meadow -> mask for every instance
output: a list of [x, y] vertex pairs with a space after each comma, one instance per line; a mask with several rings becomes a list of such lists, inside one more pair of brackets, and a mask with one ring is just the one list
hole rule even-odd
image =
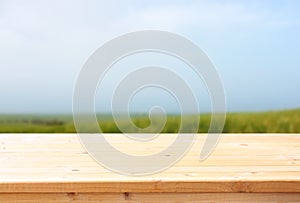
[[[261, 112], [228, 113], [226, 119], [225, 125], [223, 133], [300, 133], [300, 109], [296, 109], [292, 110], [277, 111]], [[0, 117], [0, 133], [75, 133], [76, 131], [73, 122], [72, 115], [34, 115], [2, 114]], [[108, 133], [121, 133], [120, 129], [118, 128], [110, 115], [102, 115], [98, 115], [99, 124], [103, 132]], [[175, 133], [179, 130], [181, 118], [179, 115], [168, 115], [166, 124], [161, 132], [166, 133]], [[132, 118], [133, 123], [138, 127], [145, 128], [151, 123], [149, 119], [146, 115], [133, 115]], [[207, 133], [210, 123], [210, 114], [202, 114], [200, 120], [198, 133]], [[121, 125], [125, 132], [132, 133], [142, 132], [133, 128], [130, 123], [120, 120]], [[154, 127], [149, 133], [156, 130], [156, 125], [159, 126], [160, 118], [158, 117], [152, 121]], [[188, 125], [185, 130], [183, 128], [181, 132], [189, 133], [190, 129]], [[190, 118], [190, 126], [195, 125], [194, 120]]]

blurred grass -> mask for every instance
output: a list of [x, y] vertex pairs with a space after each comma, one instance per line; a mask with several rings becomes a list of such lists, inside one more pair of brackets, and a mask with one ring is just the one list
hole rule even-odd
[[[226, 133], [300, 133], [300, 109], [293, 110], [277, 111], [251, 113], [229, 113], [227, 114], [225, 126], [223, 132]], [[0, 115], [0, 133], [76, 133], [71, 115], [11, 115], [5, 114], [7, 115]], [[141, 129], [136, 130], [131, 124], [121, 119], [119, 123], [126, 132], [131, 133], [144, 132], [143, 129], [149, 126], [151, 123], [150, 119], [145, 115], [135, 115], [131, 117], [134, 124]], [[108, 133], [120, 133], [121, 131], [117, 126], [110, 115], [98, 115], [99, 124], [103, 132]], [[175, 133], [179, 131], [181, 119], [180, 115], [168, 115], [166, 123], [161, 133]], [[211, 118], [209, 114], [204, 114], [200, 116], [199, 133], [207, 133], [209, 127]], [[192, 128], [198, 125], [191, 116], [185, 116], [188, 126], [180, 132], [190, 133]], [[155, 132], [161, 122], [162, 118], [158, 116], [152, 120], [153, 127], [146, 132]]]

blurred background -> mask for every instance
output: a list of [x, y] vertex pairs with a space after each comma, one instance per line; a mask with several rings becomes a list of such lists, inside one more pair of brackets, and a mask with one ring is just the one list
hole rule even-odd
[[[44, 0], [40, 1], [0, 0], [0, 132], [36, 133], [40, 132], [51, 133], [70, 133], [75, 132], [72, 116], [72, 102], [73, 92], [77, 77], [82, 67], [92, 53], [104, 43], [123, 34], [140, 30], [162, 30], [176, 33], [187, 38], [204, 50], [216, 67], [223, 82], [226, 94], [228, 112], [224, 132], [261, 133], [291, 133], [300, 132], [300, 96], [299, 92], [300, 82], [300, 2], [296, 0], [278, 1], [225, 1], [221, 0], [203, 1], [151, 1], [127, 0], [123, 1], [69, 0]], [[145, 53], [127, 58], [113, 67], [104, 80], [95, 97], [95, 107], [101, 128], [105, 132], [121, 132], [112, 119], [109, 96], [123, 74], [143, 65], [161, 65], [170, 67], [188, 82], [199, 101], [199, 112], [190, 112], [200, 115], [199, 132], [207, 132], [210, 122], [210, 98], [204, 83], [186, 68], [180, 69], [183, 65], [175, 59], [157, 54]], [[130, 104], [131, 115], [133, 123], [142, 129], [151, 124], [148, 114], [149, 108], [155, 105], [163, 106], [169, 115], [163, 132], [178, 133], [181, 117], [191, 115], [180, 115], [180, 109], [174, 98], [161, 90], [151, 88], [135, 95]], [[124, 122], [128, 132], [133, 132], [130, 123]], [[189, 132], [188, 127], [184, 132]]]

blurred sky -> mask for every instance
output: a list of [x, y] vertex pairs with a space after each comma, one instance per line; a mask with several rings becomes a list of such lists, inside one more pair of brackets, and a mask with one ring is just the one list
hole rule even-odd
[[[296, 0], [242, 1], [153, 1], [128, 0], [122, 1], [113, 0], [109, 1], [73, 0], [25, 0], [0, 0], [0, 113], [71, 113], [73, 91], [77, 76], [81, 68], [90, 55], [105, 42], [115, 37], [132, 31], [153, 29], [174, 32], [191, 40], [205, 51], [215, 65], [223, 80], [227, 98], [227, 105], [228, 111], [256, 111], [292, 108], [300, 107], [300, 1]], [[141, 111], [156, 102], [166, 105], [170, 111], [175, 111], [176, 103], [167, 96], [159, 92], [149, 94], [152, 90], [148, 90], [136, 96], [136, 100], [132, 102], [133, 109]], [[203, 101], [202, 107], [203, 111], [209, 111], [209, 102], [202, 91], [201, 82], [197, 83], [191, 74], [182, 72], [182, 76], [191, 82], [194, 89], [199, 91], [198, 97]], [[106, 100], [106, 106], [96, 105], [98, 111], [108, 111], [109, 104]], [[159, 61], [160, 57], [148, 56], [147, 66], [155, 58]], [[114, 81], [117, 74], [112, 74], [109, 80]], [[146, 56], [134, 59], [144, 62]], [[128, 68], [131, 64], [129, 58], [127, 64], [122, 64]], [[162, 96], [148, 97], [152, 94]]]

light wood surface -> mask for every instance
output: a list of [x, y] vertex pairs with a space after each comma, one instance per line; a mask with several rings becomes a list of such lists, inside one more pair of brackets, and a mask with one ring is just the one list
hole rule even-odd
[[[222, 198], [211, 202], [220, 202], [225, 199], [236, 202], [240, 199], [251, 202], [251, 197], [255, 197], [260, 202], [282, 202], [275, 199], [285, 198], [285, 202], [300, 202], [300, 172], [300, 135], [294, 134], [224, 134], [213, 153], [205, 161], [199, 161], [199, 154], [205, 139], [206, 135], [199, 134], [191, 149], [184, 158], [172, 167], [160, 173], [139, 177], [132, 177], [114, 173], [101, 166], [91, 158], [82, 146], [76, 134], [0, 134], [0, 203], [3, 199], [12, 200], [17, 192], [21, 202], [39, 202], [47, 193], [50, 202], [51, 198], [57, 198], [62, 202], [69, 202], [72, 197], [75, 202], [92, 202], [93, 198], [97, 202], [106, 197], [119, 198], [117, 201], [137, 202], [146, 195], [150, 198], [146, 202], [152, 202], [158, 199], [169, 201], [168, 197], [172, 194], [180, 202], [191, 198], [196, 202], [201, 202], [212, 196]], [[140, 155], [155, 153], [161, 150], [175, 139], [176, 135], [167, 134], [159, 136], [159, 140], [141, 144], [130, 141], [117, 134], [110, 134], [105, 137], [118, 149], [127, 153]], [[86, 201], [81, 199], [87, 197]]]

